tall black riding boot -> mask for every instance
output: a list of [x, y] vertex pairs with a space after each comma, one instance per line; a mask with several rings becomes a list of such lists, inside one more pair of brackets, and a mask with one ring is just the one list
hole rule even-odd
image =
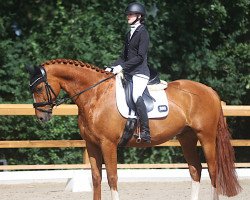
[[141, 133], [140, 132], [141, 139], [148, 143], [151, 143], [151, 139], [149, 127], [149, 122], [146, 107], [144, 101], [141, 96], [137, 99], [136, 105], [137, 113], [139, 117], [140, 121], [140, 125]]

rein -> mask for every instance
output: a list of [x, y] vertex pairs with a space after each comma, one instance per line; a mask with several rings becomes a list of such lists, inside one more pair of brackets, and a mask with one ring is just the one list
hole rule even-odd
[[[117, 74], [112, 74], [112, 75], [106, 78], [83, 90], [77, 93], [71, 97], [65, 97], [61, 99], [59, 99], [53, 100], [52, 95], [52, 93], [55, 97], [56, 95], [53, 89], [50, 85], [47, 80], [47, 75], [45, 70], [43, 66], [40, 66], [39, 68], [41, 72], [42, 77], [39, 77], [29, 85], [32, 92], [34, 92], [35, 87], [42, 82], [46, 83], [45, 84], [45, 87], [48, 100], [48, 101], [36, 103], [33, 103], [33, 107], [38, 110], [44, 112], [49, 113], [51, 114], [54, 106], [58, 106], [74, 98], [79, 96], [85, 92], [90, 90], [102, 83], [110, 79], [116, 75]], [[40, 108], [45, 106], [47, 105], [51, 105], [51, 109], [47, 110]]]
[[57, 100], [55, 105], [57, 106], [63, 104], [61, 103], [67, 102], [67, 101], [79, 96], [80, 95], [85, 92], [92, 89], [102, 83], [110, 79], [116, 75], [117, 74], [114, 74], [104, 79], [102, 79], [102, 80], [87, 88], [83, 90], [78, 93], [77, 93], [71, 97], [65, 97], [61, 99]]

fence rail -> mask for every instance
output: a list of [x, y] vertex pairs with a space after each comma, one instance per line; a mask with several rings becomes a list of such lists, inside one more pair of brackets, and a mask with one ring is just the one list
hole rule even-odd
[[[90, 168], [89, 162], [86, 149], [86, 144], [84, 140], [34, 140], [32, 141], [0, 141], [0, 149], [9, 148], [66, 148], [70, 147], [79, 148], [83, 148], [83, 164], [75, 164], [35, 165], [0, 165], [0, 170], [25, 170], [30, 169], [34, 170], [41, 169], [81, 169]], [[0, 116], [32, 115], [36, 115], [31, 104], [0, 104]], [[118, 168], [187, 168], [187, 163], [170, 163], [168, 164], [118, 164]], [[225, 116], [241, 116], [243, 117], [250, 116], [250, 106], [239, 106], [223, 105], [222, 107]], [[77, 115], [78, 110], [76, 105], [62, 105], [54, 109], [54, 115]], [[245, 147], [250, 146], [250, 140], [231, 140], [232, 145], [235, 147]], [[171, 140], [157, 146], [161, 147], [174, 146], [181, 146], [177, 140]], [[250, 163], [235, 163], [236, 167], [250, 167]], [[202, 163], [203, 167], [207, 167], [206, 163]], [[200, 146], [199, 142], [197, 145]]]
[[[0, 115], [35, 115], [34, 107], [30, 104], [0, 104]], [[242, 106], [243, 105], [238, 106], [230, 105], [226, 105], [222, 104], [223, 111], [225, 116], [250, 116], [250, 105]], [[56, 106], [53, 110], [53, 115], [77, 115], [78, 113], [78, 109], [76, 105], [68, 104], [64, 104], [57, 107]]]

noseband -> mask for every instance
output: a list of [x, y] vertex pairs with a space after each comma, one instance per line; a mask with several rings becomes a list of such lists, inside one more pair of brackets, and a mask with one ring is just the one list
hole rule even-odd
[[[47, 97], [47, 101], [37, 103], [33, 103], [33, 107], [38, 110], [44, 112], [52, 114], [52, 108], [57, 104], [55, 100], [53, 100], [53, 94], [56, 98], [56, 95], [53, 89], [49, 83], [48, 83], [47, 79], [47, 75], [45, 69], [41, 66], [39, 66], [40, 72], [41, 72], [41, 76], [40, 76], [34, 81], [29, 85], [31, 90], [33, 94], [36, 87], [36, 86], [42, 82], [44, 82], [45, 86], [46, 93]], [[50, 105], [52, 107], [48, 110], [46, 110], [40, 107], [48, 106], [46, 105]]]
[[[91, 89], [113, 77], [117, 75], [116, 74], [112, 74], [112, 75], [106, 78], [83, 90], [77, 93], [71, 97], [68, 97], [56, 100], [56, 98], [54, 101], [52, 96], [53, 94], [55, 98], [56, 96], [56, 95], [53, 89], [47, 80], [47, 75], [45, 70], [43, 66], [39, 66], [40, 72], [41, 72], [41, 76], [40, 76], [31, 83], [30, 84], [30, 89], [33, 94], [36, 87], [36, 86], [42, 82], [44, 82], [46, 91], [47, 98], [48, 100], [43, 102], [35, 103], [33, 103], [33, 107], [38, 110], [42, 112], [50, 113], [51, 115], [53, 107], [56, 106], [60, 105], [65, 102], [74, 98]], [[50, 105], [52, 107], [48, 110], [43, 109], [40, 107], [48, 106], [46, 105]]]

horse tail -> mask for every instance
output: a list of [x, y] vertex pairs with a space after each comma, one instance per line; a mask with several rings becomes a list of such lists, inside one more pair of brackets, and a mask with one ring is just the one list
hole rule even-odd
[[218, 125], [217, 128], [216, 148], [217, 162], [217, 168], [216, 185], [217, 191], [218, 193], [229, 197], [237, 195], [242, 189], [238, 181], [238, 178], [235, 169], [234, 161], [235, 163], [235, 157], [234, 150], [230, 142], [231, 136], [228, 129], [227, 124], [224, 118], [222, 108], [221, 109]]

